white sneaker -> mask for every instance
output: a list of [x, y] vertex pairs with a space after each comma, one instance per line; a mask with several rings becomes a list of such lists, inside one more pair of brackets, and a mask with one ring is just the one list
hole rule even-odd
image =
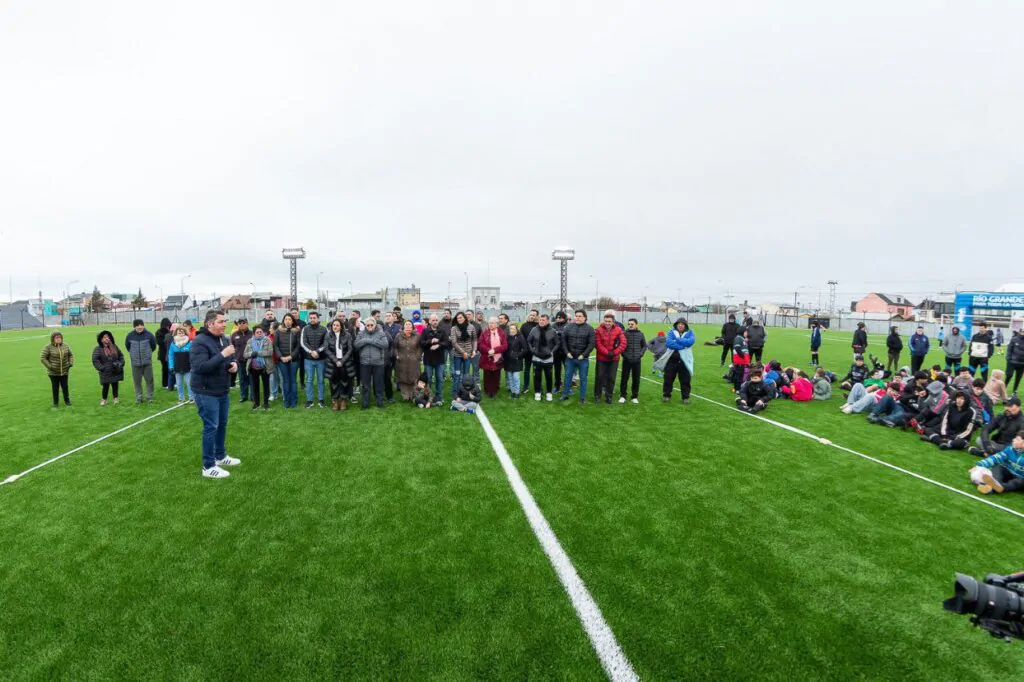
[[241, 464], [240, 459], [229, 456], [225, 456], [225, 457], [215, 462], [218, 467], [229, 466], [235, 466]]
[[620, 397], [618, 401], [619, 404], [625, 404], [626, 402], [626, 398], [624, 397]]
[[639, 404], [639, 400], [637, 398], [633, 398], [631, 401], [632, 404]]
[[551, 402], [553, 401], [553, 397], [552, 393], [546, 393], [546, 397], [545, 398], [547, 402]]
[[225, 478], [231, 475], [227, 470], [215, 465], [214, 467], [202, 469], [202, 476], [208, 478], [214, 479], [219, 478]]
[[537, 392], [539, 393], [535, 393], [535, 401], [541, 401], [542, 398], [541, 393]]

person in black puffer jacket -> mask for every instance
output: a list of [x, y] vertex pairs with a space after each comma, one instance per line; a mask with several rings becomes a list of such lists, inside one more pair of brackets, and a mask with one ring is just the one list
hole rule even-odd
[[116, 345], [112, 334], [106, 330], [102, 330], [97, 336], [97, 346], [92, 353], [92, 362], [99, 375], [102, 391], [101, 406], [105, 405], [111, 388], [113, 392], [113, 400], [116, 405], [119, 401], [119, 383], [124, 380], [124, 369], [125, 359], [123, 353]]
[[160, 323], [159, 329], [154, 334], [157, 346], [157, 358], [161, 365], [161, 388], [170, 389], [174, 389], [175, 379], [174, 374], [169, 371], [168, 348], [170, 341], [172, 322], [167, 318], [163, 318]]
[[1013, 335], [1007, 346], [1006, 352], [1007, 364], [1005, 381], [1008, 391], [1010, 388], [1011, 379], [1013, 379], [1012, 393], [1015, 395], [1018, 391], [1019, 385], [1024, 375], [1024, 330]]
[[900, 356], [904, 346], [902, 339], [899, 334], [898, 327], [892, 326], [889, 334], [886, 340], [886, 344], [888, 353], [887, 370], [891, 371], [895, 371], [899, 369]]
[[723, 340], [723, 345], [720, 364], [723, 368], [730, 354], [737, 335], [741, 333], [741, 327], [736, 321], [736, 315], [731, 313], [728, 316], [728, 321], [722, 326], [721, 333], [721, 337]]
[[752, 356], [753, 360], [759, 363], [762, 362], [762, 356], [766, 342], [767, 334], [760, 320], [754, 318], [751, 324], [747, 329], [747, 344]]
[[864, 354], [868, 345], [868, 338], [864, 322], [857, 323], [857, 328], [853, 333], [852, 344], [852, 348], [854, 356]]
[[524, 366], [524, 357], [528, 349], [527, 342], [524, 336], [519, 333], [518, 326], [514, 323], [510, 322], [508, 326], [507, 348], [503, 355], [503, 367], [506, 373], [506, 382], [513, 399], [518, 399], [522, 387], [521, 383]]
[[647, 349], [647, 342], [645, 336], [638, 326], [638, 319], [630, 318], [627, 322], [627, 328], [624, 333], [627, 341], [626, 349], [622, 355], [622, 372], [620, 382], [620, 404], [626, 402], [626, 389], [631, 376], [632, 382], [630, 397], [632, 403], [637, 405], [638, 401], [641, 361]]
[[226, 454], [225, 446], [230, 404], [229, 392], [231, 374], [237, 373], [241, 360], [235, 357], [235, 348], [224, 335], [226, 323], [223, 311], [207, 311], [204, 326], [193, 339], [190, 351], [190, 363], [192, 374], [191, 389], [198, 413], [203, 424], [202, 441], [202, 476], [209, 478], [227, 478], [230, 474], [221, 467], [239, 465], [241, 461]]

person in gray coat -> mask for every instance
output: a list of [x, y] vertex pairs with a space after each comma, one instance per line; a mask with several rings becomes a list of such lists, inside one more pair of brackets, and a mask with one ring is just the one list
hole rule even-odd
[[952, 368], [954, 372], [958, 372], [962, 362], [962, 356], [967, 349], [967, 341], [965, 336], [961, 334], [959, 326], [953, 326], [950, 334], [943, 339], [940, 346], [945, 355], [945, 369], [948, 373]]
[[377, 326], [376, 321], [371, 317], [366, 320], [362, 330], [358, 333], [354, 345], [358, 354], [362, 390], [361, 399], [361, 407], [368, 410], [370, 397], [371, 383], [377, 407], [383, 408], [385, 404], [383, 391], [385, 370], [391, 345], [387, 334]]

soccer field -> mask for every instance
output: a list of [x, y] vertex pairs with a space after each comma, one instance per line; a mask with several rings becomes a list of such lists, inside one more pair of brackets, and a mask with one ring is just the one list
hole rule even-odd
[[[49, 333], [33, 330], [0, 334], [1, 480], [128, 426], [132, 427], [0, 487], [0, 589], [0, 679], [335, 679], [602, 678], [602, 662], [508, 479], [483, 423], [489, 422], [636, 675], [643, 679], [1012, 679], [1024, 666], [1022, 646], [1008, 646], [940, 608], [957, 570], [977, 576], [1022, 568], [1016, 537], [1024, 525], [1023, 496], [979, 497], [966, 476], [975, 459], [839, 412], [840, 392], [828, 403], [773, 402], [760, 419], [736, 411], [719, 362], [720, 348], [703, 346], [718, 330], [698, 325], [693, 401], [663, 403], [647, 357], [639, 405], [484, 400], [482, 415], [416, 410], [407, 404], [337, 413], [321, 409], [257, 412], [233, 403], [227, 451], [243, 461], [224, 482], [200, 478], [199, 420], [192, 405], [174, 408], [176, 395], [159, 389], [154, 405], [134, 406], [128, 377], [119, 406], [99, 407], [99, 382], [90, 362], [97, 328], [65, 330], [77, 362], [71, 374], [72, 408], [50, 409], [49, 383], [37, 357]], [[808, 368], [807, 331], [770, 329], [764, 358]], [[850, 362], [849, 332], [828, 332], [820, 354], [823, 365], [843, 375]], [[874, 351], [884, 353], [884, 339], [874, 336]], [[128, 328], [114, 330], [120, 345]]]

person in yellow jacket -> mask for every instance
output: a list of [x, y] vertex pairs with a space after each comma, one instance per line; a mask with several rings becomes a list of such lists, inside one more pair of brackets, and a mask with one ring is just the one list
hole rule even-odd
[[51, 382], [53, 405], [54, 409], [58, 407], [60, 394], [62, 392], [65, 405], [70, 407], [71, 403], [69, 395], [68, 380], [69, 371], [74, 363], [73, 353], [68, 345], [64, 343], [63, 335], [57, 330], [50, 335], [50, 343], [41, 350], [40, 361], [46, 369]]

